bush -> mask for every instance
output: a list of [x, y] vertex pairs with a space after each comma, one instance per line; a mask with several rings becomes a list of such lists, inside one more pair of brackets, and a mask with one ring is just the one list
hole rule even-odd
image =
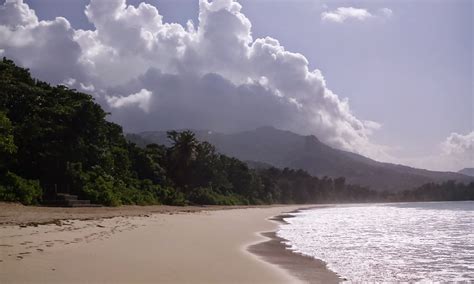
[[89, 174], [87, 181], [82, 189], [85, 196], [89, 199], [94, 203], [102, 204], [108, 206], [118, 206], [122, 204], [120, 197], [114, 192], [115, 186], [113, 177], [106, 175], [99, 175]]
[[162, 202], [164, 204], [176, 206], [184, 206], [188, 204], [188, 203], [183, 193], [176, 190], [175, 188], [171, 187], [159, 187], [159, 189], [156, 193]]
[[20, 202], [25, 205], [32, 205], [37, 204], [41, 201], [42, 195], [42, 190], [40, 186], [39, 181], [35, 180], [31, 180], [25, 179], [15, 174], [10, 172], [6, 172], [0, 179], [0, 200], [4, 201], [15, 202]]
[[143, 180], [132, 178], [118, 179], [104, 173], [97, 169], [94, 171], [81, 174], [82, 196], [90, 200], [94, 203], [98, 203], [108, 206], [131, 205], [148, 205], [163, 204], [179, 206], [183, 206], [187, 204], [186, 200], [183, 194], [170, 187], [163, 187], [158, 185], [147, 179]]
[[191, 191], [188, 195], [188, 200], [192, 203], [203, 205], [236, 205], [247, 204], [247, 201], [237, 195], [233, 194], [228, 194], [224, 195], [212, 190], [213, 189], [200, 187]]
[[208, 188], [202, 188], [200, 187], [195, 189], [190, 192], [189, 193], [187, 197], [188, 199], [191, 203], [200, 204], [205, 205], [203, 204], [210, 205], [217, 205], [218, 203], [218, 198], [216, 194], [211, 190]]
[[160, 201], [154, 191], [156, 186], [149, 180], [127, 179], [125, 182], [119, 181], [120, 186], [116, 186], [119, 190], [120, 194], [120, 198], [123, 204], [148, 205], [160, 204]]

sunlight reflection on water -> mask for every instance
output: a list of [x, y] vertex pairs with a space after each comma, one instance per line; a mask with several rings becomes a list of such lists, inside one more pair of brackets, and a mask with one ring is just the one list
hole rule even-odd
[[295, 213], [295, 217], [285, 219], [289, 224], [282, 225], [276, 235], [287, 240], [292, 250], [327, 262], [329, 268], [351, 281], [474, 281], [474, 202], [468, 202], [441, 202], [419, 203], [352, 205], [313, 209]]

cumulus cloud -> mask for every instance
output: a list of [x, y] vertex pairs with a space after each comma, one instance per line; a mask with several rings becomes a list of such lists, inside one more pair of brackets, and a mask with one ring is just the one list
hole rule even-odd
[[120, 108], [129, 106], [136, 105], [147, 113], [149, 111], [149, 107], [150, 99], [153, 93], [145, 89], [141, 89], [139, 92], [125, 96], [118, 97], [112, 96], [106, 96], [106, 100], [109, 105], [113, 108]]
[[0, 10], [0, 25], [9, 25], [14, 27], [18, 27], [30, 25], [34, 25], [38, 24], [38, 20], [34, 11], [29, 9], [28, 5], [23, 4], [22, 1], [10, 0], [6, 0], [4, 6]]
[[470, 156], [472, 162], [474, 150], [474, 131], [471, 132], [464, 135], [456, 133], [451, 133], [442, 144], [444, 151], [447, 155], [463, 155]]
[[324, 21], [334, 22], [341, 23], [348, 19], [354, 19], [362, 21], [371, 17], [372, 17], [372, 14], [367, 11], [366, 9], [362, 9], [350, 7], [340, 7], [336, 9], [337, 10], [323, 12], [321, 15], [321, 19]]
[[367, 9], [350, 7], [339, 7], [332, 11], [326, 11], [321, 13], [321, 20], [327, 22], [343, 23], [347, 20], [354, 20], [363, 21], [367, 20], [371, 18], [380, 17], [388, 18], [392, 16], [392, 10], [388, 8], [384, 8], [380, 9], [378, 14], [374, 14], [370, 13]]
[[[381, 126], [377, 123], [358, 119], [350, 110], [349, 102], [335, 94], [328, 88], [322, 74], [318, 69], [310, 70], [308, 60], [301, 54], [288, 51], [274, 38], [253, 38], [249, 19], [242, 13], [240, 4], [232, 0], [199, 1], [199, 23], [188, 22], [186, 26], [164, 22], [157, 8], [150, 4], [142, 3], [137, 6], [126, 5], [125, 0], [92, 1], [85, 7], [85, 14], [95, 28], [91, 30], [73, 30], [66, 18], [59, 18], [49, 21], [41, 21], [29, 7], [20, 0], [8, 0], [0, 9], [0, 15], [10, 15], [0, 18], [0, 48], [4, 55], [29, 68], [36, 77], [55, 83], [66, 83], [75, 88], [93, 93], [99, 103], [112, 112], [111, 119], [123, 125], [126, 131], [137, 131], [176, 128], [203, 128], [221, 131], [236, 131], [269, 125], [303, 134], [314, 134], [323, 141], [335, 147], [383, 159], [385, 148], [370, 141], [370, 134]], [[346, 8], [333, 12], [341, 17], [354, 17], [362, 19], [372, 16], [364, 9]]]
[[3, 49], [3, 56], [6, 56], [28, 67], [41, 78], [55, 84], [61, 83], [69, 78], [84, 79], [83, 70], [78, 61], [81, 51], [80, 46], [73, 39], [74, 32], [69, 23], [65, 18], [59, 17], [52, 21], [39, 21], [34, 11], [29, 8], [28, 5], [19, 0], [7, 0], [0, 8], [0, 49]]
[[474, 131], [466, 134], [452, 133], [444, 139], [444, 141], [440, 142], [438, 147], [439, 153], [435, 155], [421, 157], [414, 159], [402, 159], [401, 162], [412, 165], [417, 167], [435, 170], [448, 170], [456, 172], [464, 168], [474, 168]]
[[444, 165], [449, 165], [452, 169], [456, 171], [465, 168], [474, 168], [474, 131], [471, 132], [466, 134], [452, 133], [442, 142], [441, 147], [443, 150], [443, 154], [441, 155], [442, 161]]

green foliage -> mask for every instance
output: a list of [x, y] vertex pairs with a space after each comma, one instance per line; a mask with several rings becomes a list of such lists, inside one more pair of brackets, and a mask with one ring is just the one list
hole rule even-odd
[[188, 199], [187, 201], [183, 193], [179, 191], [172, 187], [167, 186], [169, 187], [164, 187], [160, 188], [158, 192], [156, 193], [158, 197], [162, 202], [164, 204], [176, 206], [184, 206], [188, 204]]
[[313, 177], [301, 170], [271, 168], [255, 170], [249, 168], [244, 162], [218, 153], [212, 144], [198, 141], [192, 131], [170, 131], [167, 136], [171, 141], [170, 147], [155, 144], [145, 145], [146, 141], [133, 135], [128, 136], [140, 146], [126, 140], [121, 127], [106, 120], [107, 113], [93, 100], [92, 96], [69, 89], [64, 86], [53, 86], [31, 78], [27, 69], [19, 68], [11, 61], [4, 58], [0, 63], [0, 200], [21, 202], [25, 204], [35, 204], [54, 197], [57, 192], [76, 194], [93, 202], [110, 206], [133, 204], [143, 205], [156, 204], [184, 205], [191, 204], [233, 205], [242, 204], [299, 203], [352, 202], [399, 200], [458, 200], [473, 199], [474, 183], [467, 185], [448, 183], [437, 185], [429, 184], [420, 188], [394, 195], [383, 194], [355, 185], [347, 184], [344, 178]]
[[210, 188], [204, 188], [200, 187], [192, 190], [188, 195], [188, 199], [192, 204], [209, 205], [242, 205], [247, 204], [244, 199], [234, 194], [223, 195], [215, 191]]
[[[18, 67], [11, 61], [4, 58], [0, 65], [0, 157], [4, 158], [8, 155], [7, 159], [0, 160], [0, 173], [8, 171], [14, 172], [25, 179], [39, 180], [45, 199], [54, 198], [55, 192], [65, 192], [78, 195], [104, 205], [115, 206], [123, 204], [159, 204], [165, 202], [171, 204], [185, 204], [183, 195], [170, 187], [166, 180], [165, 173], [161, 166], [166, 154], [164, 149], [157, 145], [141, 149], [125, 140], [121, 127], [106, 120], [106, 114], [90, 95], [80, 93], [63, 86], [53, 87], [46, 83], [32, 79], [28, 70]], [[3, 200], [13, 200], [12, 192], [19, 191], [13, 196], [21, 196], [23, 188], [15, 188], [1, 180]]]
[[167, 160], [169, 171], [168, 171], [175, 183], [175, 185], [184, 191], [189, 190], [187, 186], [190, 180], [191, 165], [196, 159], [196, 154], [198, 143], [194, 134], [190, 131], [176, 132], [178, 131], [168, 131], [168, 137], [172, 142], [172, 147], [168, 149], [168, 160]]
[[12, 155], [16, 152], [17, 148], [14, 142], [13, 129], [12, 125], [10, 121], [4, 112], [3, 113], [0, 108], [0, 174], [5, 172], [8, 166], [7, 164], [11, 159]]
[[89, 199], [93, 202], [110, 206], [128, 205], [132, 204], [141, 205], [166, 204], [175, 205], [184, 205], [185, 201], [182, 194], [176, 192], [173, 188], [160, 186], [147, 179], [125, 178], [108, 174], [100, 167], [96, 167], [92, 170], [87, 172], [82, 171], [82, 169], [76, 165], [71, 165], [69, 171], [74, 183], [79, 185], [81, 197]]
[[470, 184], [457, 183], [451, 180], [452, 181], [447, 181], [440, 184], [428, 183], [417, 188], [410, 190], [403, 191], [399, 193], [390, 195], [386, 198], [395, 201], [451, 201], [474, 200], [474, 182], [468, 183]]
[[0, 111], [0, 155], [10, 155], [16, 152], [16, 147], [14, 143], [14, 138], [12, 134], [12, 130], [13, 130], [10, 120], [8, 118], [5, 113]]
[[21, 177], [15, 174], [10, 172], [6, 172], [6, 174], [0, 177], [0, 200], [12, 202], [20, 202], [25, 205], [31, 205], [38, 204], [41, 200], [42, 195], [42, 191], [38, 181], [36, 180], [28, 180]]
[[86, 179], [84, 185], [82, 189], [85, 196], [93, 202], [110, 206], [118, 206], [122, 204], [119, 195], [116, 193], [121, 190], [121, 184], [115, 180], [112, 176], [105, 174], [101, 175], [96, 172], [92, 172], [84, 175]]

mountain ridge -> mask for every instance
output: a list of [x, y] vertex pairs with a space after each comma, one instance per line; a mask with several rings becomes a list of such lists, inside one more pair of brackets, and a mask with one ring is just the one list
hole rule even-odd
[[[222, 153], [246, 161], [267, 164], [280, 168], [304, 169], [314, 176], [323, 177], [345, 177], [347, 182], [364, 186], [380, 191], [390, 191], [394, 192], [413, 188], [429, 182], [440, 182], [448, 180], [455, 180], [461, 182], [471, 182], [474, 178], [459, 173], [434, 171], [414, 168], [408, 166], [379, 162], [358, 154], [333, 148], [323, 143], [314, 135], [301, 135], [285, 130], [281, 130], [268, 126], [255, 129], [228, 134], [205, 130], [193, 130], [199, 140], [203, 140], [215, 145], [217, 150]], [[136, 134], [146, 142], [162, 144], [167, 144], [166, 131], [148, 131]]]
[[474, 178], [474, 168], [463, 168], [462, 170], [458, 171], [458, 173], [463, 174], [469, 176], [473, 176]]

